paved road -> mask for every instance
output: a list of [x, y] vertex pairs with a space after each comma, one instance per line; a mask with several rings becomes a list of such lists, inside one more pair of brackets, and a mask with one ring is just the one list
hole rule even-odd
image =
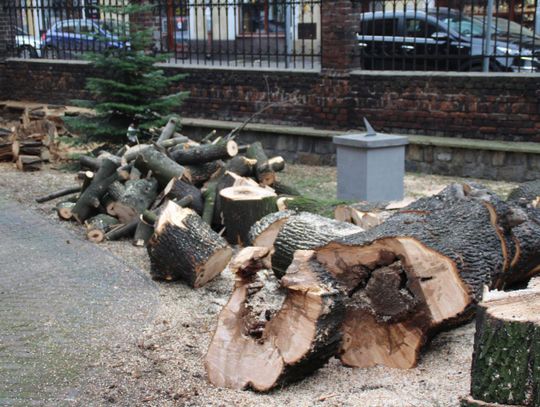
[[0, 189], [0, 406], [69, 405], [75, 399], [86, 375], [91, 371], [96, 375], [96, 366], [91, 366], [103, 352], [114, 352], [114, 344], [132, 340], [152, 317], [158, 301], [158, 290], [144, 273], [131, 267], [94, 244], [81, 240], [65, 229], [51, 223], [32, 212], [2, 198]]

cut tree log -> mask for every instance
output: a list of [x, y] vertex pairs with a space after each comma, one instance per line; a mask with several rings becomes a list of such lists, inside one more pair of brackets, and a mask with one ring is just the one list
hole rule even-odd
[[264, 217], [254, 224], [251, 228], [249, 234], [249, 242], [250, 246], [265, 247], [269, 249], [273, 249], [275, 240], [283, 225], [287, 222], [290, 217], [297, 213], [294, 211], [286, 210], [284, 211], [275, 212]]
[[99, 214], [85, 221], [87, 231], [86, 235], [89, 240], [95, 243], [100, 243], [105, 239], [105, 235], [111, 228], [119, 223], [118, 219], [108, 215], [104, 214]]
[[277, 195], [263, 188], [250, 186], [239, 186], [226, 188], [220, 191], [221, 203], [223, 215], [223, 219], [226, 230], [227, 241], [232, 244], [245, 245], [249, 243], [249, 232], [251, 227], [264, 216], [277, 211], [276, 203]]
[[92, 183], [98, 183], [107, 178], [115, 172], [120, 167], [120, 163], [116, 156], [109, 155], [111, 156], [105, 156], [102, 158], [98, 158], [100, 165], [98, 169], [95, 173], [93, 178]]
[[227, 159], [236, 156], [238, 152], [238, 147], [236, 142], [232, 140], [216, 144], [207, 144], [179, 149], [170, 153], [172, 159], [182, 165], [194, 165], [221, 159]]
[[79, 186], [74, 186], [76, 187], [71, 187], [67, 188], [51, 193], [47, 195], [36, 198], [35, 201], [38, 203], [43, 203], [61, 197], [75, 193], [77, 193], [81, 191], [81, 187]]
[[21, 171], [37, 171], [41, 169], [43, 164], [43, 161], [40, 156], [23, 155], [19, 155], [16, 163], [16, 167]]
[[276, 181], [276, 177], [275, 172], [272, 168], [268, 161], [268, 158], [260, 142], [255, 142], [249, 146], [246, 152], [246, 157], [253, 159], [257, 161], [255, 174], [257, 179], [262, 185], [266, 185], [270, 186]]
[[167, 124], [166, 125], [163, 129], [159, 137], [157, 142], [158, 144], [163, 142], [171, 138], [175, 132], [178, 123], [178, 119], [176, 118], [170, 118]]
[[40, 156], [42, 151], [44, 147], [42, 141], [24, 140], [14, 140], [12, 144], [12, 151], [13, 159], [16, 160], [18, 159], [19, 155], [25, 155]]
[[177, 177], [172, 179], [167, 185], [164, 190], [164, 197], [165, 197], [171, 200], [176, 200], [181, 199], [187, 196], [192, 196], [192, 202], [189, 207], [194, 210], [197, 214], [202, 215], [204, 206], [203, 196], [200, 190], [194, 186], [185, 182], [180, 178]]
[[72, 217], [72, 210], [75, 205], [75, 203], [70, 201], [63, 201], [65, 202], [61, 202], [57, 203], [56, 207], [57, 213], [60, 218], [64, 220], [70, 220]]
[[81, 166], [81, 167], [90, 169], [91, 170], [95, 172], [98, 170], [101, 164], [100, 160], [99, 160], [95, 157], [85, 156], [87, 155], [83, 155], [79, 157], [79, 162]]
[[285, 168], [285, 162], [284, 158], [280, 156], [276, 156], [276, 157], [269, 158], [267, 162], [260, 167], [259, 171], [263, 171], [269, 170], [275, 172], [279, 172], [284, 170]]
[[126, 224], [121, 224], [115, 227], [108, 231], [105, 235], [105, 239], [111, 241], [118, 240], [125, 237], [132, 236], [136, 229], [139, 222], [139, 219], [136, 217]]
[[[117, 217], [121, 223], [128, 223], [139, 215], [153, 203], [157, 195], [158, 187], [158, 182], [153, 178], [147, 179], [131, 180], [126, 182], [125, 187], [120, 197], [107, 208], [109, 214]], [[111, 193], [110, 187], [108, 191], [110, 195]]]
[[0, 161], [11, 161], [13, 160], [12, 147], [12, 142], [4, 142], [0, 140]]
[[135, 161], [135, 165], [141, 172], [145, 174], [149, 171], [152, 171], [152, 176], [156, 178], [161, 188], [164, 188], [170, 180], [176, 177], [182, 177], [185, 172], [185, 168], [154, 148], [148, 148], [140, 152]]
[[[351, 295], [343, 328], [344, 338], [340, 356], [343, 363], [350, 366], [365, 367], [381, 364], [392, 367], [408, 368], [416, 365], [420, 348], [435, 331], [467, 320], [471, 317], [474, 304], [481, 298], [484, 284], [490, 287], [504, 274], [503, 242], [493, 224], [488, 206], [480, 200], [464, 198], [453, 202], [448, 208], [431, 211], [412, 211], [396, 214], [381, 225], [370, 230], [337, 240], [315, 250], [317, 258], [342, 285], [345, 291]], [[381, 284], [381, 278], [387, 280], [386, 284]], [[388, 301], [380, 303], [380, 298]]]
[[181, 207], [170, 200], [164, 208], [155, 226], [155, 231], [147, 246], [151, 264], [151, 276], [156, 279], [171, 281], [172, 280], [180, 280], [195, 288], [201, 287], [221, 273], [225, 268], [232, 255], [232, 250], [223, 239], [216, 233], [191, 209]]
[[226, 166], [225, 165], [226, 170], [234, 173], [240, 176], [245, 177], [250, 176], [254, 174], [256, 164], [256, 160], [250, 159], [243, 156], [238, 155], [227, 161]]
[[268, 256], [268, 248], [249, 248], [243, 249], [231, 266], [237, 277], [234, 290], [229, 301], [220, 313], [216, 330], [206, 356], [205, 366], [210, 382], [216, 386], [237, 389], [251, 388], [257, 391], [265, 391], [303, 378], [323, 366], [338, 348], [341, 337], [339, 327], [343, 317], [343, 296], [335, 286], [335, 281], [316, 261], [312, 261], [313, 252], [298, 251], [289, 271], [279, 283], [262, 257]]
[[288, 218], [281, 227], [274, 241], [274, 252], [272, 256], [272, 264], [275, 274], [279, 278], [284, 275], [292, 260], [295, 250], [310, 250], [324, 245], [331, 241], [341, 237], [363, 232], [361, 228], [352, 224], [333, 220], [314, 214], [306, 212], [301, 212]]
[[146, 221], [144, 216], [141, 214], [139, 217], [139, 221], [134, 234], [133, 245], [139, 247], [145, 247], [150, 239], [154, 231], [154, 224]]
[[172, 138], [156, 143], [160, 146], [166, 149], [173, 147], [174, 147], [180, 144], [189, 143], [190, 141], [188, 137], [184, 136], [180, 136]]
[[186, 171], [189, 175], [191, 182], [194, 186], [200, 187], [211, 178], [219, 171], [223, 168], [224, 164], [221, 160], [205, 163], [198, 165], [194, 165], [186, 166]]
[[476, 322], [476, 329], [471, 376], [471, 395], [469, 399], [477, 403], [468, 405], [483, 405], [479, 403], [492, 403], [525, 406], [540, 406], [540, 287], [533, 285], [526, 289], [509, 292], [491, 292], [486, 294], [485, 299], [478, 307]]
[[72, 211], [73, 217], [80, 223], [82, 223], [91, 216], [100, 205], [100, 200], [106, 192], [110, 184], [120, 179], [119, 178], [119, 174], [114, 170], [113, 174], [109, 175], [108, 177], [98, 181], [94, 179], [88, 188], [82, 193]]

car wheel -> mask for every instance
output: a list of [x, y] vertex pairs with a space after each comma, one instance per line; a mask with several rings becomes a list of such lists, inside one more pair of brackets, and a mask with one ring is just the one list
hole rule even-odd
[[31, 47], [23, 47], [18, 49], [18, 57], [20, 58], [27, 59], [36, 58], [37, 56], [37, 54], [35, 50]]
[[43, 54], [43, 58], [48, 59], [58, 59], [59, 54], [57, 49], [56, 49], [52, 47], [46, 47], [43, 51], [42, 56]]

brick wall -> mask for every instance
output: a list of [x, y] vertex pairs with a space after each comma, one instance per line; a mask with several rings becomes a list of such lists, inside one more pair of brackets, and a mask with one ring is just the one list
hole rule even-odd
[[8, 56], [8, 48], [10, 32], [9, 23], [8, 12], [5, 4], [1, 4], [5, 2], [0, 2], [0, 61], [1, 60]]
[[[266, 106], [269, 101], [291, 100], [290, 104], [273, 107], [254, 121], [331, 129], [363, 129], [362, 117], [366, 116], [378, 131], [501, 140], [540, 141], [540, 76], [520, 74], [445, 74], [353, 73], [344, 77], [323, 75], [312, 72], [281, 72], [223, 69], [183, 69], [170, 67], [166, 70], [171, 73], [185, 72], [189, 74], [179, 88], [191, 91], [191, 96], [179, 110], [184, 116], [229, 120], [242, 120]], [[85, 98], [84, 83], [91, 70], [89, 66], [78, 62], [29, 62], [10, 60], [0, 66], [0, 93], [10, 99], [42, 101], [52, 103], [68, 103], [72, 98]]]

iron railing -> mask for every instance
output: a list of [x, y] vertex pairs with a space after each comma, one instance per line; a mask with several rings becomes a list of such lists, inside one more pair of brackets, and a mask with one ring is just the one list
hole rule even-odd
[[540, 11], [536, 0], [468, 0], [464, 1], [448, 0], [435, 1], [431, 0], [421, 1], [412, 2], [404, 1], [375, 1], [363, 4], [363, 10], [359, 17], [360, 23], [358, 32], [357, 65], [365, 69], [423, 71], [441, 70], [446, 71], [473, 71], [538, 72], [540, 68]]
[[144, 12], [127, 16], [121, 12], [128, 0], [6, 0], [5, 10], [10, 16], [12, 54], [19, 57], [77, 59], [83, 57], [85, 53], [99, 51], [105, 48], [121, 48], [130, 45], [120, 40], [121, 35], [117, 35], [118, 27], [126, 27], [128, 22], [132, 27], [145, 27], [151, 29], [153, 38], [153, 51], [168, 54], [170, 62], [186, 65], [194, 64], [198, 65], [251, 67], [316, 69], [320, 68], [321, 44], [321, 0], [150, 0], [150, 6]]

